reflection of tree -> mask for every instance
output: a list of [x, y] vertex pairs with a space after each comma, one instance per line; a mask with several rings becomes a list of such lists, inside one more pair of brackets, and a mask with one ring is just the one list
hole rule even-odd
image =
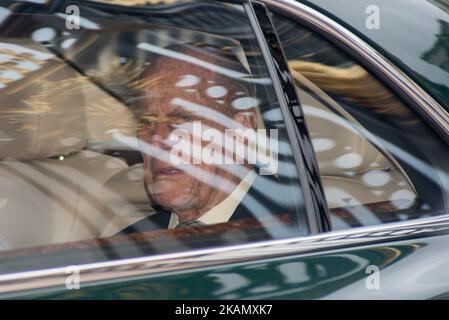
[[354, 65], [344, 68], [329, 66], [320, 63], [295, 60], [291, 60], [289, 64], [296, 83], [301, 87], [301, 80], [298, 78], [297, 73], [302, 75], [328, 94], [333, 97], [337, 96], [346, 98], [345, 100], [364, 108], [372, 110], [379, 114], [384, 113], [391, 115], [397, 115], [410, 117], [410, 112], [397, 97], [380, 82], [372, 76], [364, 69], [358, 65]]
[[449, 71], [449, 24], [445, 21], [439, 20], [440, 29], [439, 32], [436, 36], [437, 40], [434, 44], [432, 48], [423, 54], [422, 59], [432, 64], [437, 66], [446, 71]]
[[410, 117], [410, 112], [396, 96], [381, 82], [359, 65], [354, 62], [350, 57], [327, 41], [308, 29], [301, 28], [294, 22], [275, 15], [273, 17], [280, 40], [284, 48], [296, 85], [301, 86], [300, 76], [304, 77], [310, 81], [334, 99], [344, 100], [365, 109], [372, 110], [379, 114], [385, 114], [406, 117]]

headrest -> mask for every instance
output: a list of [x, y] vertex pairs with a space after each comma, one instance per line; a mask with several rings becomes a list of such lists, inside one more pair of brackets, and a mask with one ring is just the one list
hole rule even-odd
[[[85, 104], [81, 89], [85, 80], [66, 64], [57, 60], [47, 51], [45, 61], [41, 61], [34, 70], [21, 70], [22, 75], [15, 80], [3, 85], [1, 90], [2, 98], [0, 105], [0, 160], [28, 160], [41, 159], [64, 155], [82, 150], [87, 140], [87, 134], [84, 108]], [[35, 56], [26, 58], [15, 49], [9, 49], [5, 54], [25, 63], [40, 57], [38, 53], [44, 54], [42, 48], [31, 49]], [[16, 45], [10, 48], [23, 47]]]
[[395, 167], [368, 139], [362, 136], [355, 128], [355, 123], [335, 113], [324, 106], [318, 101], [302, 90], [298, 90], [305, 115], [307, 125], [309, 130], [321, 175], [330, 176], [343, 176], [350, 173], [357, 174], [372, 170], [385, 170]]

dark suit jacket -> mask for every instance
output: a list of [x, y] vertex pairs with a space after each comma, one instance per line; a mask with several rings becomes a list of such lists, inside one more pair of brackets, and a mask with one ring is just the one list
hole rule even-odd
[[[267, 196], [257, 190], [256, 186], [258, 186], [263, 193], [270, 192], [270, 189], [278, 183], [282, 183], [279, 180], [272, 176], [261, 176], [257, 175], [256, 179], [245, 196], [237, 207], [229, 221], [250, 218], [256, 218], [256, 219], [278, 214], [291, 212], [291, 216], [296, 222], [295, 214], [275, 201], [270, 200]], [[168, 229], [169, 222], [171, 216], [171, 212], [158, 207], [156, 213], [146, 218], [141, 220], [119, 232], [118, 234], [129, 234], [164, 229]]]

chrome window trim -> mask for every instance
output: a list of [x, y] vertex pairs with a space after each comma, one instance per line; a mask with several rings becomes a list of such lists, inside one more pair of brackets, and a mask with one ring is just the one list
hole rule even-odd
[[[406, 239], [418, 234], [422, 237], [431, 236], [441, 232], [449, 234], [449, 216], [440, 216], [374, 226], [332, 232], [302, 237], [279, 240], [273, 240], [241, 245], [143, 257], [79, 265], [81, 284], [81, 288], [87, 287], [97, 281], [106, 281], [110, 282], [119, 281], [123, 279], [130, 280], [177, 272], [184, 272], [193, 268], [200, 270], [235, 263], [250, 262], [257, 259], [270, 259], [301, 254], [318, 254], [326, 250], [351, 247]], [[445, 134], [449, 135], [449, 118], [447, 112], [432, 98], [412, 81], [401, 71], [381, 57], [377, 52], [357, 37], [322, 14], [311, 8], [291, 0], [258, 0], [270, 6], [285, 10], [310, 22], [333, 36], [369, 60], [411, 97], [422, 108], [429, 113]], [[67, 276], [65, 267], [60, 267], [26, 272], [12, 273], [0, 275], [0, 298], [15, 297], [21, 294], [30, 293], [26, 290], [36, 290], [48, 288], [64, 290]]]

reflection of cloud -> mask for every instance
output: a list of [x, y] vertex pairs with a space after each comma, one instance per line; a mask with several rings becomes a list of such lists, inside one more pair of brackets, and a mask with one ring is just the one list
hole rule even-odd
[[198, 84], [201, 80], [198, 76], [192, 75], [185, 75], [181, 77], [181, 78], [176, 84], [177, 87], [190, 87]]
[[312, 141], [313, 147], [315, 152], [320, 152], [330, 150], [335, 147], [336, 144], [335, 141], [327, 138], [313, 138]]
[[374, 170], [365, 173], [362, 175], [362, 179], [365, 184], [369, 186], [378, 187], [386, 185], [391, 179], [391, 175], [387, 172], [378, 170]]
[[289, 61], [289, 65], [293, 72], [294, 79], [298, 86], [303, 86], [300, 78], [294, 75], [297, 73], [302, 75], [328, 94], [343, 97], [347, 100], [356, 104], [361, 107], [373, 110], [379, 113], [387, 113], [391, 115], [410, 116], [410, 111], [381, 83], [372, 76], [364, 69], [356, 64], [346, 68], [341, 68], [325, 65], [320, 63], [295, 60]]
[[38, 29], [37, 29], [32, 33], [31, 37], [34, 41], [39, 42], [44, 42], [52, 40], [56, 35], [56, 31], [52, 28], [46, 27]]
[[335, 163], [339, 168], [348, 169], [353, 169], [361, 165], [363, 160], [362, 155], [361, 155], [357, 153], [348, 153], [338, 157], [335, 161]]
[[228, 92], [228, 91], [225, 87], [221, 86], [212, 86], [207, 89], [207, 93], [209, 97], [214, 98], [220, 98], [225, 96]]

